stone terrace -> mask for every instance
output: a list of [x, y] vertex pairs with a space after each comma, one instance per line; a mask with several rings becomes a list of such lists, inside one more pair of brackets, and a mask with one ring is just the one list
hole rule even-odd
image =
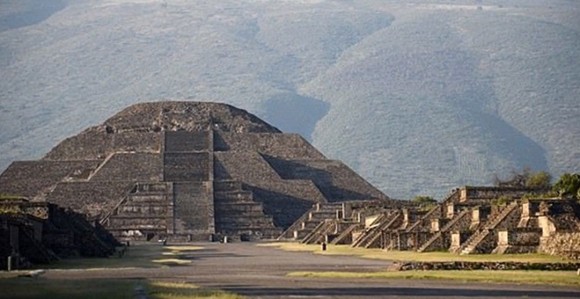
[[71, 160], [86, 160], [103, 159], [114, 153], [121, 152], [149, 152], [158, 153], [160, 150], [160, 134], [152, 132], [125, 132], [115, 133], [107, 132], [104, 126], [90, 128], [76, 136], [66, 139], [60, 143], [47, 154], [42, 160], [66, 161]]
[[11, 195], [15, 195], [32, 198], [45, 192], [49, 192], [59, 181], [70, 179], [71, 180], [83, 173], [89, 173], [93, 171], [97, 168], [101, 161], [95, 160], [88, 160], [84, 161], [18, 161], [11, 164], [5, 172], [0, 175], [0, 193]]
[[94, 182], [99, 181], [157, 181], [161, 180], [162, 171], [163, 167], [161, 157], [158, 153], [117, 153], [111, 155], [100, 167], [96, 173], [89, 179]]
[[338, 201], [362, 199], [366, 200], [375, 198], [378, 199], [386, 199], [386, 196], [359, 176], [356, 173], [339, 161], [327, 160], [285, 160], [270, 156], [263, 156], [266, 160], [281, 177], [286, 180], [310, 180], [317, 186], [327, 199], [331, 201]]
[[[318, 218], [315, 223], [309, 224], [310, 229], [300, 233], [311, 218], [311, 212], [307, 212], [292, 225], [289, 230], [280, 236], [281, 239], [294, 238], [302, 242], [316, 242], [337, 240], [337, 243], [367, 248], [372, 247], [394, 250], [438, 251], [443, 250], [464, 254], [479, 253], [524, 253], [541, 251], [580, 259], [580, 250], [572, 246], [578, 242], [577, 236], [580, 229], [580, 206], [579, 202], [563, 199], [523, 199], [523, 195], [538, 194], [541, 190], [531, 189], [496, 187], [464, 187], [455, 190], [443, 201], [429, 210], [419, 207], [386, 207], [382, 210], [376, 210], [372, 204], [361, 201], [362, 207], [358, 208], [360, 217], [350, 217], [338, 212], [336, 216], [331, 213], [322, 219]], [[548, 242], [559, 242], [565, 250], [557, 250]], [[346, 225], [339, 227], [340, 222]]]
[[134, 183], [125, 181], [109, 181], [105, 182], [63, 182], [56, 185], [54, 189], [47, 196], [46, 201], [63, 207], [67, 207], [84, 214], [91, 218], [99, 218], [103, 216], [113, 209], [134, 187]]

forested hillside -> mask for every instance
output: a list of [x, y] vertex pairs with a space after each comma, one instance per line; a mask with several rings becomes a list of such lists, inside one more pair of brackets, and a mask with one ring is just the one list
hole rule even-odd
[[300, 133], [331, 159], [341, 159], [392, 198], [409, 198], [419, 194], [442, 197], [452, 188], [466, 184], [489, 184], [494, 175], [525, 167], [549, 171], [554, 175], [580, 171], [580, 2], [571, 0], [493, 1], [404, 1], [362, 0], [358, 1], [178, 0], [21, 0], [0, 2], [0, 169], [4, 169], [11, 161], [38, 158], [63, 139], [104, 120], [109, 115], [133, 103], [158, 100], [183, 99], [226, 102], [252, 112], [282, 130]]

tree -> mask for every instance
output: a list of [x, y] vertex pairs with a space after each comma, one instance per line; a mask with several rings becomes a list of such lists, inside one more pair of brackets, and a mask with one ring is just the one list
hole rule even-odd
[[419, 206], [424, 207], [428, 207], [433, 206], [437, 204], [437, 201], [431, 197], [429, 196], [417, 196], [411, 200], [414, 202], [418, 204]]
[[560, 178], [553, 187], [553, 190], [557, 192], [560, 196], [565, 197], [572, 197], [580, 199], [580, 174], [574, 173], [572, 174], [568, 173], [564, 173]]
[[496, 175], [494, 179], [494, 185], [501, 187], [516, 187], [539, 188], [551, 188], [551, 181], [552, 177], [548, 172], [544, 171], [539, 171], [535, 172], [527, 167], [518, 172], [519, 171], [512, 170], [511, 175], [507, 180], [502, 180]]
[[526, 180], [525, 185], [526, 187], [535, 188], [547, 188], [545, 189], [551, 188], [551, 182], [552, 178], [550, 174], [548, 172], [544, 171], [539, 171], [537, 172], [531, 172], [528, 176]]

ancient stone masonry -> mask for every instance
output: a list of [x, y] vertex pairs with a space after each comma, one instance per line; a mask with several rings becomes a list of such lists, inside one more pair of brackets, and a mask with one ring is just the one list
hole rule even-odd
[[[381, 248], [388, 250], [447, 251], [464, 254], [479, 253], [517, 253], [544, 252], [576, 259], [580, 257], [580, 248], [578, 234], [580, 230], [580, 206], [579, 202], [563, 199], [549, 199], [535, 198], [544, 190], [501, 187], [464, 187], [455, 190], [444, 200], [430, 209], [409, 205], [405, 207], [385, 206], [378, 210], [372, 202], [360, 201], [357, 209], [359, 217], [350, 217], [344, 207], [333, 207], [336, 213], [329, 212], [327, 218], [320, 217], [313, 221], [311, 215], [313, 211], [320, 210], [320, 206], [307, 213], [291, 226], [294, 234], [286, 232], [280, 238], [294, 237], [304, 243], [328, 242], [338, 244], [350, 244], [354, 247]], [[299, 231], [300, 225], [304, 227], [308, 225], [311, 229]]]
[[539, 251], [545, 253], [562, 256], [567, 258], [576, 260], [580, 260], [580, 231], [576, 231], [572, 232], [560, 232], [554, 233], [549, 236], [540, 238], [540, 247]]
[[316, 243], [325, 242], [333, 244], [341, 244], [350, 243], [360, 235], [359, 230], [365, 227], [365, 221], [368, 228], [377, 218], [372, 216], [385, 211], [392, 211], [398, 207], [404, 206], [406, 202], [400, 201], [368, 200], [370, 201], [348, 201], [340, 203], [318, 203], [305, 213], [280, 235], [279, 240], [300, 240], [305, 243]]
[[301, 240], [307, 236], [326, 219], [334, 219], [338, 212], [343, 206], [339, 204], [323, 204], [317, 203], [301, 217], [296, 221], [287, 229], [282, 234], [279, 238], [280, 240], [287, 239]]
[[[223, 104], [191, 102], [160, 102], [139, 104], [129, 107], [97, 126], [89, 128], [75, 136], [68, 138], [56, 146], [40, 161], [13, 162], [0, 177], [0, 193], [21, 196], [40, 202], [54, 203], [84, 214], [92, 221], [98, 222], [120, 240], [145, 240], [156, 238], [180, 241], [204, 240], [226, 236], [235, 239], [275, 238], [315, 204], [325, 205], [332, 202], [377, 200], [387, 205], [394, 202], [339, 161], [329, 160], [297, 134], [285, 134], [245, 111]], [[335, 234], [350, 226], [341, 224], [333, 229]], [[310, 230], [317, 225], [311, 222], [307, 226]], [[303, 230], [297, 230], [299, 235], [306, 234]]]
[[8, 256], [12, 257], [10, 268], [14, 269], [27, 267], [33, 264], [49, 263], [58, 259], [72, 256], [105, 257], [113, 254], [118, 242], [97, 223], [87, 221], [84, 215], [44, 202], [31, 202], [22, 198], [5, 198], [0, 201], [0, 270], [8, 269]]

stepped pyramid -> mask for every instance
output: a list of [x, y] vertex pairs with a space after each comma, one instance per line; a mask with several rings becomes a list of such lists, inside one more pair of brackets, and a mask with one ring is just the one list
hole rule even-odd
[[119, 239], [150, 239], [155, 237], [186, 241], [205, 240], [216, 235], [254, 239], [275, 237], [315, 204], [368, 199], [389, 200], [387, 196], [372, 186], [341, 162], [327, 159], [298, 134], [286, 134], [245, 111], [225, 104], [202, 102], [155, 102], [130, 106], [99, 125], [88, 129], [61, 142], [40, 160], [13, 162], [0, 177], [0, 194], [23, 196], [33, 201], [45, 201], [83, 213], [90, 219], [98, 221]]

